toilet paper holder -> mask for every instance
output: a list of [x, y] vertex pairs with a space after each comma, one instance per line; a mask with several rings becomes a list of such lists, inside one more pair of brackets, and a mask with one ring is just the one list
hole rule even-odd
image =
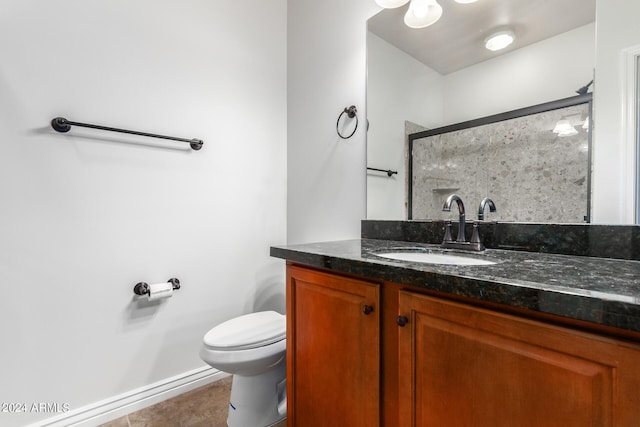
[[[138, 282], [134, 287], [134, 293], [137, 295], [150, 295], [150, 287], [148, 283], [144, 282]], [[181, 288], [179, 279], [175, 278], [170, 278], [167, 282], [172, 284], [173, 290], [177, 290]]]

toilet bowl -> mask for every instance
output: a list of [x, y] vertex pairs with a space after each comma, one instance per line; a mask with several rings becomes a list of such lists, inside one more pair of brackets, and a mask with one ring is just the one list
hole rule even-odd
[[207, 364], [221, 371], [233, 374], [232, 384], [227, 423], [228, 427], [266, 427], [277, 423], [286, 417], [286, 363], [285, 359], [286, 345], [286, 317], [274, 311], [264, 311], [240, 316], [227, 321], [211, 329], [204, 337], [200, 355]]

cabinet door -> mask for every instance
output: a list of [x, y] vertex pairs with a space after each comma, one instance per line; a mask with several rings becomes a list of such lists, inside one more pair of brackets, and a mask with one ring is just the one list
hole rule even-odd
[[640, 348], [636, 345], [587, 333], [429, 297], [405, 291], [400, 291], [399, 312], [409, 321], [399, 330], [400, 426], [474, 426], [535, 427], [640, 426]]
[[306, 427], [327, 426], [371, 427], [379, 425], [380, 350], [379, 337], [379, 285], [290, 266], [287, 270], [287, 342], [288, 426]]

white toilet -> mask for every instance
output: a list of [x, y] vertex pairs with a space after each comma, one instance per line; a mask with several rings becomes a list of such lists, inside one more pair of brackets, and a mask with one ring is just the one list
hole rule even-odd
[[207, 363], [218, 370], [233, 374], [232, 384], [227, 423], [228, 427], [266, 427], [277, 423], [286, 417], [286, 363], [285, 359], [286, 343], [286, 316], [273, 311], [264, 311], [245, 315], [227, 321], [211, 329], [204, 337], [200, 356]]

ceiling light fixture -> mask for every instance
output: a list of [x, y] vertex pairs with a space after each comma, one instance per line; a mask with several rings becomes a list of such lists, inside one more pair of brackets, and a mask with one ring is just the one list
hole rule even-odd
[[441, 17], [443, 12], [441, 5], [435, 0], [411, 0], [410, 6], [405, 15], [404, 21], [407, 26], [411, 28], [423, 28], [431, 25], [438, 21]]
[[510, 45], [515, 39], [515, 35], [513, 31], [509, 29], [506, 29], [495, 32], [485, 39], [485, 46], [488, 50], [495, 51], [503, 49]]
[[375, 0], [376, 4], [377, 4], [381, 7], [389, 9], [396, 8], [402, 6], [408, 2], [410, 0]]
[[[441, 17], [443, 12], [441, 5], [435, 0], [411, 0], [410, 4], [404, 18], [405, 24], [411, 28], [423, 28], [431, 25], [438, 21]], [[397, 8], [406, 4], [410, 0], [375, 0], [376, 4], [383, 8], [390, 9]], [[458, 3], [463, 4], [473, 3], [479, 0], [453, 0]]]

